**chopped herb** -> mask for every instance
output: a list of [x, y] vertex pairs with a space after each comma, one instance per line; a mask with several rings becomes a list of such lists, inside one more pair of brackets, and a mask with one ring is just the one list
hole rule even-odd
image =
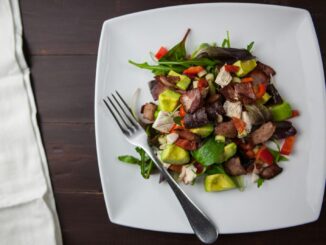
[[247, 51], [251, 52], [251, 51], [253, 47], [255, 42], [253, 40], [252, 42], [248, 44], [246, 50], [247, 48]]
[[133, 164], [139, 164], [140, 162], [141, 161], [133, 156], [129, 155], [121, 155], [123, 156], [119, 156], [118, 158], [121, 162]]
[[224, 47], [230, 48], [231, 46], [230, 40], [229, 31], [227, 31], [227, 37], [223, 40], [222, 44], [222, 48], [226, 48]]
[[140, 166], [141, 170], [141, 175], [146, 179], [148, 179], [154, 167], [154, 163], [141, 147], [136, 147], [135, 149], [139, 154], [140, 155], [140, 159], [137, 159], [136, 157], [128, 155], [119, 156], [118, 159], [122, 162], [133, 164], [137, 164]]
[[264, 182], [264, 179], [260, 178], [255, 182], [257, 183], [257, 187], [260, 188]]
[[180, 126], [181, 126], [181, 122], [182, 118], [179, 116], [173, 118], [174, 123]]

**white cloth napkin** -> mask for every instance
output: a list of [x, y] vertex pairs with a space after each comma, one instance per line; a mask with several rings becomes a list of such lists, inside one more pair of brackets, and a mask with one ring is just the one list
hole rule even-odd
[[0, 245], [62, 245], [61, 233], [53, 196], [46, 159], [36, 120], [36, 108], [30, 83], [29, 72], [22, 51], [22, 28], [18, 0], [0, 0]]

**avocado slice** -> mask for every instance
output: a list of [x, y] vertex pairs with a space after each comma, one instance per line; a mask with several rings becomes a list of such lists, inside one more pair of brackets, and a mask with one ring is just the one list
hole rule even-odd
[[282, 121], [287, 119], [291, 117], [292, 115], [292, 109], [289, 103], [284, 101], [282, 104], [280, 104], [274, 105], [269, 108], [271, 110], [272, 118], [275, 121]]
[[207, 175], [205, 178], [204, 184], [206, 193], [207, 192], [222, 191], [236, 188], [236, 186], [232, 179], [226, 174], [222, 173], [217, 173], [219, 174]]
[[195, 128], [190, 129], [191, 132], [196, 134], [202, 137], [206, 137], [210, 135], [213, 132], [214, 128], [212, 124], [208, 124], [201, 127]]
[[170, 112], [174, 111], [177, 106], [179, 102], [180, 94], [171, 90], [167, 89], [159, 95], [159, 108], [163, 111]]
[[237, 71], [236, 74], [238, 77], [242, 77], [246, 75], [254, 69], [257, 65], [256, 61], [255, 59], [251, 59], [249, 60], [239, 60], [237, 61], [232, 65], [237, 66], [239, 67], [238, 73]]
[[183, 90], [187, 90], [187, 89], [191, 82], [191, 80], [188, 76], [184, 75], [182, 75], [172, 70], [168, 73], [168, 76], [175, 76], [180, 78], [181, 79], [177, 82], [176, 86], [179, 88]]
[[199, 148], [193, 151], [192, 150], [192, 155], [197, 162], [204, 166], [209, 166], [215, 163], [222, 163], [224, 160], [224, 146], [225, 146], [224, 142], [219, 142], [215, 141], [214, 137], [211, 137]]
[[177, 164], [181, 165], [184, 164], [188, 163], [190, 160], [189, 152], [180, 147], [173, 144], [169, 144], [162, 152], [161, 155], [161, 159], [164, 163]]
[[230, 143], [224, 147], [224, 161], [226, 161], [235, 155], [237, 150], [237, 145], [233, 142], [231, 143]]

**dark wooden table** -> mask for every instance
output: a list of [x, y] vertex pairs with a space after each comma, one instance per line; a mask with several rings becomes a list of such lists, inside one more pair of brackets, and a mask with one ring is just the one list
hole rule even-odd
[[[33, 86], [39, 112], [38, 116], [47, 155], [63, 236], [64, 244], [90, 245], [109, 244], [188, 244], [200, 244], [193, 235], [169, 234], [128, 228], [112, 224], [108, 220], [103, 197], [97, 163], [94, 130], [94, 116], [93, 110], [95, 69], [98, 43], [101, 27], [104, 20], [121, 15], [142, 10], [179, 4], [201, 2], [201, 1], [169, 0], [142, 0], [136, 1], [112, 0], [20, 0], [24, 32], [26, 58], [30, 66]], [[218, 244], [283, 244], [287, 243], [300, 244], [326, 244], [326, 215], [325, 200], [319, 220], [313, 223], [297, 227], [265, 232], [231, 235], [221, 235]], [[311, 13], [314, 21], [324, 61], [326, 48], [326, 5], [321, 1], [300, 0], [296, 1], [284, 0], [265, 0], [261, 3], [277, 4], [308, 9]]]

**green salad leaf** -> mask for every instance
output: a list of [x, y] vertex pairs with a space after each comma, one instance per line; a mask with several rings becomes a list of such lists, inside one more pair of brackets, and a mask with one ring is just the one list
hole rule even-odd
[[255, 42], [253, 40], [252, 42], [248, 44], [246, 50], [247, 48], [247, 51], [251, 52], [251, 51], [253, 47]]
[[192, 154], [195, 160], [197, 161], [201, 164], [205, 166], [209, 166], [215, 163], [222, 163], [224, 160], [224, 143], [215, 141], [215, 139], [211, 137], [204, 143], [201, 147], [194, 151], [192, 151]]
[[140, 159], [130, 155], [126, 155], [118, 156], [118, 159], [122, 162], [132, 164], [136, 164], [140, 166], [141, 171], [141, 175], [146, 179], [148, 179], [154, 167], [154, 163], [142, 148], [138, 147], [135, 148], [135, 149], [138, 153], [140, 155]]
[[257, 183], [257, 187], [260, 188], [264, 182], [264, 179], [260, 178], [255, 182]]
[[163, 56], [160, 60], [161, 61], [175, 61], [184, 60], [186, 57], [186, 52], [185, 43], [188, 36], [190, 32], [190, 29], [188, 29], [182, 40], [171, 49], [168, 52], [168, 53]]
[[227, 36], [223, 41], [221, 46], [223, 47], [221, 48], [230, 48], [231, 46], [230, 40], [229, 31], [227, 31]]

